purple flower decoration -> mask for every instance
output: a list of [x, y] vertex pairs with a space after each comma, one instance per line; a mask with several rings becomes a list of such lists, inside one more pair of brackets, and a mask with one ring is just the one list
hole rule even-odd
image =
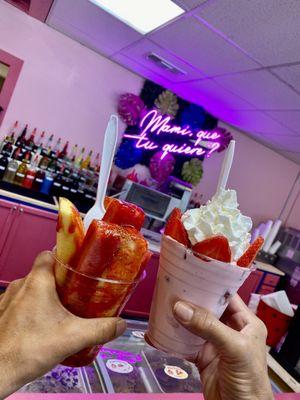
[[221, 152], [227, 148], [231, 140], [233, 140], [233, 137], [231, 133], [225, 129], [223, 128], [217, 127], [212, 131], [214, 131], [220, 134], [220, 138], [218, 140], [219, 144], [220, 142], [220, 146], [217, 151], [217, 152]]
[[122, 120], [128, 125], [137, 125], [141, 117], [141, 114], [145, 107], [143, 102], [140, 97], [134, 94], [130, 93], [126, 93], [121, 95], [119, 99], [118, 110], [119, 115]]
[[150, 161], [150, 167], [149, 167], [152, 178], [156, 180], [157, 181], [159, 185], [163, 184], [166, 179], [170, 176], [174, 168], [175, 162], [175, 160], [172, 154], [168, 153], [163, 159], [161, 159], [162, 153], [164, 152], [160, 151], [154, 154]]

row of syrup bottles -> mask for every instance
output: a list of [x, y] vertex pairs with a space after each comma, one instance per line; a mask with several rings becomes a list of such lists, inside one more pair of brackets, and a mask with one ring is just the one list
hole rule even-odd
[[[52, 134], [45, 143], [45, 132], [41, 133], [38, 139], [36, 139], [36, 128], [27, 138], [27, 131], [28, 127], [27, 124], [18, 137], [16, 137], [16, 131], [18, 127], [18, 122], [16, 122], [10, 134], [6, 136], [1, 146], [0, 163], [0, 179], [29, 189], [47, 194], [63, 195], [67, 193], [61, 193], [63, 187], [75, 193], [78, 186], [87, 182], [91, 184], [97, 179], [97, 175], [99, 171], [99, 153], [91, 164], [92, 152], [91, 150], [85, 158], [84, 155], [85, 151], [84, 147], [78, 154], [78, 145], [73, 146], [71, 153], [68, 156], [68, 141], [62, 148], [60, 137], [52, 148], [53, 136]], [[63, 184], [64, 177], [68, 184]]]

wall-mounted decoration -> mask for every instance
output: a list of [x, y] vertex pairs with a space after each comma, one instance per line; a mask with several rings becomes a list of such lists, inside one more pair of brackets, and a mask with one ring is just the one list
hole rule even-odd
[[134, 126], [138, 124], [141, 118], [142, 112], [145, 108], [144, 104], [140, 97], [134, 94], [130, 93], [126, 93], [121, 95], [119, 99], [118, 112], [120, 117], [127, 125]]
[[[129, 93], [120, 96], [118, 111], [121, 118], [127, 125], [115, 159], [115, 165], [124, 170], [133, 167], [137, 164], [142, 164], [150, 169], [151, 176], [159, 188], [171, 174], [177, 178], [196, 186], [201, 179], [203, 172], [202, 161], [213, 156], [213, 152], [221, 152], [227, 147], [232, 137], [231, 133], [217, 126], [218, 120], [201, 106], [188, 102], [161, 86], [146, 80], [139, 96]], [[132, 179], [137, 178], [133, 173]]]
[[155, 101], [154, 104], [161, 114], [166, 114], [170, 116], [176, 116], [179, 106], [177, 100], [177, 96], [173, 93], [167, 90], [163, 92], [162, 92]]
[[189, 161], [185, 161], [183, 165], [182, 172], [182, 176], [183, 180], [195, 186], [199, 183], [202, 177], [203, 173], [202, 161], [196, 158], [194, 158]]

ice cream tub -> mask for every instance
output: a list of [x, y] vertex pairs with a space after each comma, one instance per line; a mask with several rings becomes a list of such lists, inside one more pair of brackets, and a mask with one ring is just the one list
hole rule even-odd
[[231, 297], [237, 292], [254, 268], [242, 268], [232, 263], [226, 263], [215, 260], [203, 255], [195, 256], [192, 251], [165, 234], [162, 239], [159, 269], [150, 313], [149, 324], [146, 339], [150, 344], [158, 349], [178, 357], [194, 360], [204, 343], [203, 339], [191, 333], [179, 324], [173, 316], [173, 307], [178, 300], [183, 300], [207, 309], [219, 319], [227, 306]]

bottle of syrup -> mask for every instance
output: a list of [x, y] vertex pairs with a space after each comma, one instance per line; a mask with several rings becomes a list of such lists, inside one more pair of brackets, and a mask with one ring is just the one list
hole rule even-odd
[[22, 185], [27, 172], [28, 171], [28, 167], [30, 163], [31, 156], [31, 152], [29, 150], [25, 155], [25, 157], [22, 162], [19, 166], [17, 170], [15, 175], [14, 182], [15, 184], [20, 186]]
[[9, 160], [8, 162], [8, 157], [6, 156], [2, 156], [0, 159], [0, 180], [2, 180], [4, 176], [6, 170], [8, 166]]

